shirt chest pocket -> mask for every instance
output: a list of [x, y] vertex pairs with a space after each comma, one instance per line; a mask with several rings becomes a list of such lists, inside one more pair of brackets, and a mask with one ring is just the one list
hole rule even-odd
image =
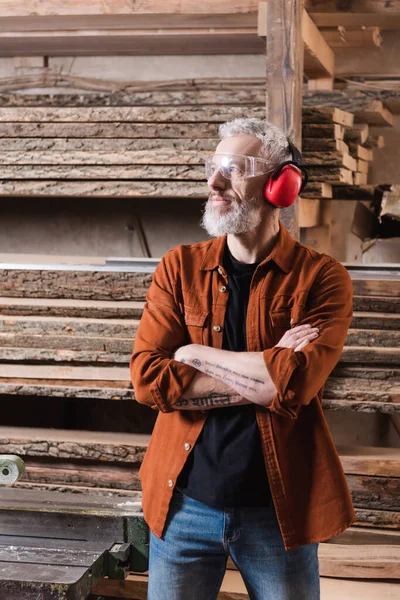
[[274, 344], [280, 341], [286, 331], [301, 324], [303, 317], [304, 319], [305, 311], [304, 306], [300, 305], [297, 305], [293, 307], [275, 310], [273, 311], [269, 311], [271, 327], [274, 340]]
[[185, 307], [184, 319], [188, 333], [189, 343], [192, 343], [206, 345], [208, 312], [191, 309]]

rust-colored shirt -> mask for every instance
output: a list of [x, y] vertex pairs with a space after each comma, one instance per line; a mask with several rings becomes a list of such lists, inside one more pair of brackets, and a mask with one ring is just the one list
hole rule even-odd
[[[272, 497], [286, 550], [328, 539], [347, 529], [357, 519], [342, 466], [327, 425], [321, 403], [323, 386], [340, 357], [352, 316], [352, 283], [346, 269], [337, 261], [294, 240], [281, 222], [278, 239], [271, 253], [257, 267], [251, 284], [246, 325], [248, 351], [262, 351], [266, 367], [277, 389], [270, 407], [256, 407], [257, 419]], [[159, 411], [151, 439], [140, 472], [143, 494], [143, 508], [145, 520], [155, 535], [161, 538], [176, 480], [206, 421], [208, 412], [174, 410], [173, 406], [190, 384], [197, 372], [195, 368], [172, 359], [173, 352], [182, 345], [193, 343], [221, 348], [227, 297], [227, 276], [221, 262], [226, 241], [225, 236], [193, 245], [181, 245], [166, 254], [155, 271], [136, 337], [131, 362], [131, 375], [137, 401]], [[290, 327], [306, 323], [319, 327], [319, 336], [300, 351], [275, 346]]]

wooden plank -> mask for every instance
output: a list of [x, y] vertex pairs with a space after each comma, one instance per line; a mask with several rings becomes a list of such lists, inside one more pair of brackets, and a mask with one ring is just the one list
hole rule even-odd
[[344, 130], [343, 126], [336, 124], [326, 123], [328, 124], [319, 124], [309, 123], [303, 125], [302, 132], [302, 137], [307, 138], [331, 138], [337, 140], [343, 140], [344, 134]]
[[[349, 143], [349, 149], [350, 153], [354, 158], [361, 159], [364, 161], [372, 161], [373, 159], [373, 151], [368, 149], [369, 148], [365, 148], [359, 144]], [[361, 169], [356, 169], [359, 170]]]
[[[115, 85], [119, 87], [119, 82], [110, 83], [104, 80], [95, 80], [82, 77], [78, 78], [67, 76], [63, 78], [62, 74], [46, 73], [46, 87], [59, 87], [72, 88], [70, 93], [65, 93], [53, 95], [44, 94], [25, 94], [12, 93], [13, 86], [19, 89], [28, 85], [32, 87], [43, 87], [43, 78], [32, 76], [9, 78], [0, 82], [0, 105], [9, 107], [16, 106], [71, 106], [79, 107], [90, 106], [174, 106], [197, 105], [201, 106], [219, 104], [226, 105], [255, 104], [262, 105], [265, 101], [265, 80], [254, 80], [238, 86], [240, 79], [233, 80], [224, 78], [220, 80], [221, 84], [218, 88], [209, 89], [210, 83], [208, 79], [196, 80], [182, 80], [180, 85], [175, 82], [154, 83], [144, 82], [130, 83], [122, 92], [115, 91]], [[73, 90], [78, 87], [85, 89], [89, 87], [90, 94], [74, 94]]]
[[385, 363], [394, 365], [398, 363], [399, 356], [398, 355], [398, 348], [371, 348], [359, 346], [345, 346], [342, 353], [341, 358], [341, 362], [346, 362], [363, 363], [361, 362], [370, 363], [383, 364]]
[[364, 527], [382, 527], [398, 531], [400, 524], [400, 512], [392, 511], [359, 508], [355, 507], [355, 511], [357, 516], [357, 520], [354, 525], [360, 525]]
[[74, 166], [24, 165], [3, 167], [1, 175], [4, 182], [8, 183], [14, 180], [71, 180], [79, 180], [83, 182], [91, 180], [96, 181], [106, 179], [108, 184], [110, 180], [136, 180], [140, 181], [149, 179], [158, 181], [165, 180], [182, 180], [203, 181], [205, 178], [203, 166], [190, 166], [173, 164], [160, 166], [156, 165], [142, 164], [144, 165], [120, 166]]
[[324, 390], [324, 398], [329, 399], [346, 400], [357, 399], [363, 401], [389, 402], [400, 403], [400, 381], [395, 382], [391, 380], [378, 380], [360, 379], [349, 377], [334, 377], [330, 376], [327, 381]]
[[324, 182], [316, 182], [310, 181], [312, 182], [308, 182], [303, 194], [301, 195], [307, 198], [332, 198], [332, 185]]
[[393, 313], [384, 313], [384, 314], [377, 312], [357, 311], [353, 313], [353, 319], [351, 323], [351, 328], [366, 329], [375, 329], [379, 330], [384, 329], [389, 329], [400, 330], [400, 315]]
[[3, 380], [16, 378], [21, 379], [48, 380], [54, 380], [61, 381], [66, 380], [69, 382], [74, 380], [82, 382], [88, 382], [88, 386], [92, 380], [95, 384], [99, 381], [104, 382], [113, 382], [121, 384], [130, 381], [129, 368], [113, 366], [109, 367], [56, 366], [36, 364], [27, 366], [21, 365], [13, 365], [0, 365], [0, 373]]
[[72, 457], [71, 461], [57, 458], [56, 462], [49, 460], [36, 461], [29, 457], [24, 457], [26, 471], [19, 480], [20, 484], [25, 482], [34, 483], [43, 483], [61, 486], [73, 485], [74, 489], [78, 487], [85, 488], [87, 492], [94, 488], [97, 493], [99, 488], [104, 491], [109, 489], [131, 491], [139, 491], [141, 487], [138, 471], [140, 466], [139, 462], [132, 464], [108, 465], [99, 463], [94, 465], [92, 460], [89, 465]]
[[10, 316], [54, 316], [68, 318], [92, 318], [107, 319], [111, 318], [134, 319], [140, 319], [143, 311], [143, 302], [127, 301], [122, 301], [116, 302], [104, 300], [77, 300], [61, 298], [57, 299], [33, 298], [14, 298], [0, 297], [0, 314]]
[[[90, 154], [94, 157], [99, 152], [103, 154], [114, 153], [125, 156], [125, 152], [134, 153], [136, 165], [139, 157], [144, 153], [150, 152], [149, 157], [152, 157], [152, 151], [161, 156], [161, 153], [180, 155], [184, 153], [195, 153], [202, 152], [213, 153], [219, 140], [215, 138], [205, 139], [188, 139], [184, 138], [172, 139], [142, 138], [143, 139], [117, 138], [57, 138], [17, 137], [15, 138], [0, 138], [0, 149], [4, 154], [8, 153], [9, 159], [9, 164], [15, 164], [13, 157], [20, 156], [21, 161], [25, 153], [29, 153], [26, 159], [31, 160], [31, 155], [38, 157], [44, 155], [44, 160], [54, 154], [60, 157], [67, 153], [69, 157]], [[331, 149], [345, 152], [349, 149], [340, 150], [336, 147]], [[113, 164], [122, 164], [117, 161]], [[324, 150], [330, 150], [326, 146]]]
[[377, 49], [381, 48], [382, 39], [380, 35], [380, 27], [367, 27], [351, 30], [340, 26], [333, 29], [326, 29], [321, 32], [325, 40], [336, 52], [341, 51], [345, 51], [351, 48], [360, 48]]
[[369, 126], [366, 124], [360, 124], [345, 129], [344, 136], [345, 142], [350, 144], [350, 143], [362, 145], [365, 143], [368, 138], [369, 134]]
[[400, 547], [386, 546], [371, 546], [355, 545], [347, 546], [343, 544], [320, 544], [318, 550], [318, 555], [321, 575], [327, 577], [354, 578], [379, 578], [396, 579], [400, 578]]
[[4, 123], [12, 122], [25, 123], [37, 122], [42, 123], [48, 122], [53, 123], [105, 123], [109, 122], [138, 123], [214, 123], [221, 123], [236, 117], [248, 116], [264, 118], [264, 108], [255, 106], [224, 107], [218, 106], [203, 108], [191, 107], [84, 107], [77, 109], [73, 107], [31, 107], [27, 109], [22, 107], [8, 108], [3, 108], [0, 114], [0, 121]]
[[387, 277], [371, 278], [367, 275], [365, 277], [352, 279], [353, 291], [355, 295], [374, 296], [381, 296], [400, 297], [400, 279], [396, 277], [392, 278]]
[[322, 405], [325, 410], [342, 411], [348, 412], [377, 413], [392, 415], [400, 415], [399, 404], [390, 402], [362, 400], [335, 400], [323, 399]]
[[384, 107], [383, 103], [379, 100], [374, 100], [369, 104], [362, 110], [358, 110], [354, 112], [354, 119], [356, 123], [367, 123], [370, 125], [382, 127], [385, 126], [393, 126], [393, 115], [388, 109]]
[[[16, 360], [26, 361], [31, 359], [42, 360], [51, 359], [51, 352], [49, 355], [48, 350], [105, 351], [109, 353], [128, 353], [132, 351], [134, 335], [131, 339], [112, 338], [106, 337], [93, 337], [44, 334], [44, 338], [42, 334], [35, 335], [29, 334], [0, 334], [0, 356], [7, 356], [10, 360], [14, 356]], [[21, 348], [39, 349], [40, 352], [19, 352]], [[5, 348], [15, 349], [16, 351], [2, 353], [1, 349], [7, 349]], [[44, 352], [40, 351], [45, 347]]]
[[302, 119], [303, 123], [312, 123], [316, 124], [329, 123], [336, 123], [350, 128], [353, 124], [354, 118], [353, 113], [333, 107], [316, 106], [310, 107], [305, 106], [302, 110]]
[[325, 41], [323, 37], [313, 21], [305, 10], [302, 10], [301, 31], [304, 44], [304, 70], [309, 78], [324, 76], [332, 77], [335, 70], [335, 60], [333, 51]]
[[357, 311], [363, 311], [384, 312], [400, 313], [400, 299], [395, 297], [375, 296], [377, 297], [369, 296], [364, 296], [355, 295], [353, 298], [353, 309]]
[[[160, 147], [158, 149], [146, 150], [142, 149], [122, 151], [121, 147], [119, 151], [112, 152], [104, 151], [72, 151], [68, 152], [46, 151], [42, 152], [30, 151], [21, 151], [3, 152], [2, 157], [2, 165], [36, 165], [39, 169], [46, 165], [62, 166], [67, 165], [86, 165], [91, 166], [98, 165], [111, 166], [117, 170], [123, 165], [129, 166], [140, 165], [148, 166], [153, 165], [203, 165], [205, 160], [214, 151], [188, 150], [181, 149]], [[214, 141], [213, 150], [217, 144]]]
[[332, 188], [332, 195], [333, 199], [340, 200], [364, 200], [371, 201], [374, 199], [375, 191], [375, 187], [372, 185], [333, 185]]
[[[131, 17], [132, 21], [147, 13], [148, 23], [152, 24], [159, 15], [160, 23], [169, 22], [168, 18], [170, 14], [174, 20], [180, 15], [194, 15], [199, 19], [201, 14], [205, 19], [209, 15], [226, 15], [226, 19], [236, 14], [243, 19], [250, 13], [254, 18], [259, 4], [256, 0], [248, 0], [244, 3], [237, 0], [220, 0], [217, 6], [210, 0], [205, 0], [200, 7], [195, 0], [186, 0], [183, 6], [179, 0], [172, 0], [167, 4], [161, 0], [147, 0], [144, 11], [131, 6], [127, 6], [123, 0], [114, 0], [106, 5], [100, 0], [82, 0], [71, 2], [67, 0], [57, 0], [57, 16], [60, 17], [59, 23], [71, 16], [77, 16], [90, 21], [89, 17], [93, 18], [95, 22], [100, 17], [115, 17], [119, 15], [123, 18], [122, 23]], [[6, 0], [1, 4], [0, 16], [5, 17], [18, 17], [26, 27], [32, 27], [32, 19], [26, 17], [44, 17], [43, 21], [46, 23], [48, 17], [54, 16], [54, 10], [52, 4], [36, 6], [34, 0], [29, 0], [25, 3], [21, 0], [10, 1]], [[154, 24], [153, 27], [157, 28], [161, 24]], [[118, 19], [111, 21], [119, 23]]]
[[358, 90], [350, 93], [333, 90], [333, 92], [321, 91], [322, 92], [305, 91], [303, 98], [303, 105], [311, 107], [314, 106], [333, 106], [344, 110], [348, 110], [352, 112], [354, 116], [354, 124], [367, 124], [375, 126], [393, 126], [393, 115], [383, 104], [381, 100], [372, 99]]
[[218, 123], [136, 123], [127, 122], [123, 123], [105, 122], [56, 123], [50, 122], [37, 123], [33, 122], [0, 122], [0, 137], [7, 138], [35, 137], [40, 138], [119, 138], [136, 139], [150, 138], [163, 139], [175, 139], [179, 137], [192, 139], [197, 138], [218, 138]]
[[57, 30], [27, 32], [13, 29], [1, 35], [0, 56], [6, 57], [13, 56], [45, 55], [68, 56], [89, 56], [98, 55], [100, 47], [102, 55], [113, 56], [127, 55], [131, 56], [172, 55], [203, 55], [238, 54], [238, 47], [240, 54], [260, 54], [264, 45], [257, 35], [256, 26], [247, 27], [239, 23], [231, 27], [224, 25], [221, 15], [216, 27], [201, 27], [195, 28], [179, 27], [177, 21], [158, 29], [153, 22], [149, 29], [138, 29], [127, 23], [125, 27], [118, 30], [107, 28], [105, 22], [99, 24], [99, 29], [88, 31], [79, 26], [69, 30], [64, 24]]
[[368, 380], [390, 380], [397, 383], [400, 381], [400, 368], [395, 367], [375, 365], [373, 366], [367, 365], [363, 366], [341, 363], [339, 363], [332, 372], [332, 377], [347, 377]]
[[92, 337], [96, 338], [102, 336], [106, 338], [111, 338], [132, 339], [135, 335], [139, 324], [139, 320], [133, 319], [119, 319], [75, 318], [73, 319], [61, 317], [46, 316], [39, 318], [25, 315], [21, 316], [16, 316], [11, 319], [5, 318], [0, 313], [0, 336], [7, 334], [42, 335], [44, 340], [48, 336], [55, 334], [67, 337]]
[[196, 198], [207, 199], [209, 191], [205, 182], [197, 181], [173, 181], [169, 184], [165, 181], [109, 181], [97, 180], [67, 181], [63, 180], [29, 179], [20, 180], [16, 179], [12, 181], [0, 180], [0, 197], [28, 196], [43, 197], [62, 197], [66, 198], [73, 197], [78, 198], [82, 197], [95, 198], [100, 197], [139, 198], [143, 197], [150, 198]]
[[380, 477], [376, 477], [361, 475], [346, 475], [347, 483], [352, 497], [353, 505], [360, 508], [393, 511], [397, 512], [400, 517], [400, 493], [400, 478]]
[[[319, 151], [334, 152], [349, 153], [349, 147], [343, 140], [327, 138], [319, 138], [316, 137], [312, 138], [303, 138], [302, 143], [303, 152], [312, 152]], [[1, 138], [0, 141], [1, 144]]]
[[40, 269], [31, 271], [23, 269], [0, 269], [0, 291], [3, 296], [33, 298], [38, 296], [38, 281], [40, 281], [40, 298], [68, 298], [92, 300], [144, 301], [147, 291], [152, 279], [152, 272], [145, 273], [113, 271], [110, 266], [110, 270], [76, 270]]
[[313, 152], [306, 152], [302, 155], [304, 163], [307, 167], [312, 166], [342, 166], [351, 170], [357, 170], [357, 161], [348, 154], [344, 153], [323, 151], [315, 151]]
[[313, 166], [308, 168], [309, 177], [311, 181], [322, 181], [330, 183], [342, 183], [353, 184], [352, 173], [349, 169], [338, 167], [330, 167], [326, 166], [320, 167]]
[[342, 26], [352, 28], [369, 26], [373, 26], [385, 28], [397, 28], [399, 25], [399, 19], [400, 15], [397, 3], [388, 3], [383, 0], [353, 0], [351, 5], [344, 5], [338, 11], [338, 6], [335, 0], [309, 0], [307, 6], [311, 17], [318, 27], [325, 27]]
[[387, 545], [396, 546], [400, 545], [400, 531], [377, 528], [356, 526], [350, 526], [347, 530], [328, 540], [326, 543], [336, 543], [350, 545]]

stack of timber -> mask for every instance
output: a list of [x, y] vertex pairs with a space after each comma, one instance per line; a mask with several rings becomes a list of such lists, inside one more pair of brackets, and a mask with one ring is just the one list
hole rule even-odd
[[[223, 121], [242, 116], [265, 117], [264, 96], [258, 88], [243, 91], [239, 85], [222, 84], [218, 91], [209, 81], [195, 86], [181, 85], [143, 84], [143, 90], [127, 93], [44, 96], [28, 96], [25, 105], [21, 105], [21, 95], [1, 95], [0, 101], [3, 105], [0, 117], [0, 149], [2, 153], [2, 169], [0, 183], [0, 196], [33, 195], [37, 197], [105, 196], [152, 197], [207, 197], [202, 164], [206, 155], [215, 149], [218, 126]], [[309, 106], [305, 103], [303, 114], [303, 138], [304, 164], [309, 167], [310, 181], [305, 198], [332, 198], [331, 184], [359, 185], [367, 183], [368, 161], [372, 159], [372, 146], [382, 146], [382, 137], [369, 136], [367, 124], [376, 121], [377, 107], [370, 106], [369, 110], [350, 112], [337, 107]]]
[[[42, 269], [10, 269], [2, 271], [0, 281], [0, 393], [8, 418], [7, 425], [0, 426], [0, 453], [21, 455], [26, 463], [26, 474], [14, 485], [19, 488], [63, 492], [88, 493], [136, 499], [140, 489], [138, 471], [148, 443], [151, 428], [142, 415], [154, 412], [135, 402], [128, 365], [136, 329], [155, 264], [146, 272], [136, 268], [115, 269], [111, 267], [64, 270]], [[374, 579], [386, 578], [386, 583], [379, 583], [380, 597], [389, 599], [400, 571], [400, 537], [398, 531], [400, 520], [400, 448], [338, 445], [337, 449], [342, 462], [357, 515], [357, 522], [344, 533], [320, 546], [322, 600], [333, 599], [340, 589], [342, 598], [373, 598], [378, 584]], [[400, 412], [399, 324], [400, 320], [400, 275], [395, 272], [381, 274], [351, 270], [354, 292], [354, 317], [340, 361], [328, 380], [324, 391], [323, 404], [326, 411], [377, 412], [398, 420]], [[113, 427], [126, 407], [135, 407], [132, 426], [127, 430], [89, 430], [81, 425], [86, 405], [92, 401], [108, 403], [111, 409], [105, 414]], [[146, 598], [146, 575], [130, 574], [126, 582], [101, 581], [95, 591], [105, 597]], [[47, 398], [58, 413], [66, 414], [61, 408], [63, 402], [77, 401], [77, 412], [73, 426], [69, 429], [61, 422], [41, 427], [42, 417], [35, 409], [43, 397]], [[230, 562], [219, 599], [247, 598], [243, 583]], [[9, 416], [13, 409], [16, 416], [11, 424]], [[24, 410], [29, 405], [29, 415], [24, 419]]]
[[[138, 474], [156, 413], [135, 402], [128, 367], [135, 333], [142, 311], [145, 294], [151, 279], [151, 270], [106, 267], [92, 268], [81, 266], [74, 268], [4, 268], [0, 273], [0, 392], [5, 410], [0, 431], [0, 453], [19, 454], [26, 462], [26, 476], [15, 485], [20, 488], [50, 490], [56, 494], [67, 491], [136, 498], [141, 489]], [[236, 81], [172, 85], [153, 84], [128, 91], [63, 95], [1, 95], [0, 142], [3, 160], [0, 187], [0, 196], [51, 197], [65, 203], [72, 197], [162, 197], [207, 198], [202, 165], [205, 155], [215, 150], [219, 122], [238, 116], [264, 116], [265, 84]], [[358, 522], [340, 537], [320, 545], [322, 599], [364, 598], [390, 598], [395, 584], [364, 580], [384, 577], [389, 580], [398, 576], [399, 481], [399, 449], [393, 448], [342, 445], [338, 447], [355, 506]], [[400, 292], [398, 274], [368, 275], [352, 272], [355, 316], [339, 363], [326, 384], [323, 401], [326, 411], [376, 412], [399, 426], [399, 336]], [[371, 137], [360, 143], [355, 136], [377, 120], [377, 105], [360, 117], [358, 111], [343, 105], [325, 107], [321, 101], [317, 108], [304, 108], [303, 142], [304, 160], [311, 170], [307, 199], [316, 205], [334, 199], [354, 200], [377, 193], [372, 186], [354, 184], [361, 150], [383, 143]], [[247, 598], [237, 572], [230, 568], [219, 599]], [[129, 592], [129, 582], [104, 582], [98, 594], [140, 599]], [[142, 581], [143, 598], [147, 597], [145, 576], [131, 575], [132, 581]]]

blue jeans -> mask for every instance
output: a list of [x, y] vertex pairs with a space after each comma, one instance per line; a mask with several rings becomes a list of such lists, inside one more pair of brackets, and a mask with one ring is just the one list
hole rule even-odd
[[229, 554], [242, 575], [250, 600], [320, 600], [318, 543], [308, 544], [289, 551], [285, 550], [273, 503], [266, 507], [231, 508], [223, 510], [210, 507], [178, 492], [174, 492], [167, 518], [163, 539], [150, 533], [149, 583], [148, 600], [216, 600], [225, 572]]

